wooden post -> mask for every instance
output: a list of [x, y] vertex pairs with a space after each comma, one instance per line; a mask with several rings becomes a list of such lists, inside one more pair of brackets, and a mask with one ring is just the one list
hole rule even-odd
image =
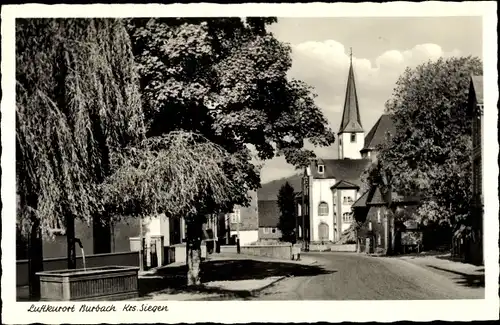
[[140, 216], [139, 219], [139, 238], [140, 242], [139, 257], [139, 265], [140, 271], [144, 271], [144, 260], [143, 255], [144, 251], [143, 236], [143, 231], [142, 216]]
[[237, 252], [239, 255], [241, 250], [240, 245], [240, 217], [239, 208], [236, 213], [237, 225]]
[[70, 269], [76, 269], [76, 260], [75, 229], [75, 225], [74, 216], [70, 213], [67, 212], [66, 217], [66, 228], [67, 250], [67, 268]]

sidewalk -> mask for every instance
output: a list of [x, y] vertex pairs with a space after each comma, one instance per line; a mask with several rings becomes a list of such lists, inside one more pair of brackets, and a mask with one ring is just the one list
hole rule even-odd
[[478, 266], [471, 264], [451, 260], [449, 252], [448, 254], [435, 255], [419, 256], [409, 255], [411, 256], [399, 256], [398, 258], [409, 262], [415, 264], [422, 266], [426, 266], [437, 270], [444, 271], [460, 275], [467, 276], [479, 276], [484, 275], [484, 266]]
[[[245, 298], [256, 295], [261, 291], [290, 276], [306, 272], [317, 263], [312, 257], [302, 256], [300, 261], [285, 260], [267, 257], [236, 254], [212, 254], [202, 264], [202, 278], [206, 281], [199, 288], [166, 288], [149, 292], [146, 296], [140, 298], [143, 300], [224, 300], [238, 298]], [[141, 272], [140, 277], [141, 281], [172, 282], [172, 278], [176, 278], [181, 282], [187, 281], [183, 275], [187, 272], [185, 263], [174, 263], [149, 271]]]
[[246, 255], [242, 254], [230, 253], [226, 253], [222, 254], [216, 254], [210, 255], [208, 261], [231, 260], [249, 260], [247, 259], [264, 262], [289, 263], [303, 265], [313, 265], [317, 264], [317, 260], [309, 256], [301, 255], [300, 260], [290, 260], [280, 259], [262, 256]]

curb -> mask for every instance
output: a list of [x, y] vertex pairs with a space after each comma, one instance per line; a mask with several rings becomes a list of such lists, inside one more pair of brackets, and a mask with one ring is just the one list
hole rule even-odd
[[268, 284], [260, 288], [251, 290], [246, 290], [248, 291], [250, 295], [254, 295], [261, 292], [262, 291], [272, 286], [286, 278], [288, 277], [286, 276], [282, 276], [280, 277]]

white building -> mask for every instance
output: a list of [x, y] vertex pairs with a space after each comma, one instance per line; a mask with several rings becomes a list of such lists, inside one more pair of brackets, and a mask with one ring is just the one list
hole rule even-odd
[[371, 162], [370, 152], [374, 150], [371, 143], [376, 130], [371, 130], [368, 135], [369, 139], [365, 139], [365, 134], [361, 121], [356, 87], [353, 67], [351, 60], [348, 76], [343, 114], [338, 135], [338, 159], [318, 159], [312, 162], [305, 172], [303, 186], [303, 192], [306, 198], [305, 206], [303, 210], [307, 221], [306, 238], [311, 242], [334, 242], [340, 239], [343, 232], [349, 228], [353, 221], [353, 213], [351, 209], [352, 204], [361, 196], [361, 175]]

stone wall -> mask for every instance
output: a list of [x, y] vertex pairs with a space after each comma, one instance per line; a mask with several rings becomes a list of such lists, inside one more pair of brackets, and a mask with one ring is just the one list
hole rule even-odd
[[[112, 265], [123, 266], [139, 266], [139, 257], [138, 252], [125, 252], [121, 253], [99, 254], [85, 256], [86, 268], [95, 267], [99, 267]], [[25, 286], [29, 284], [29, 271], [28, 260], [16, 260], [16, 286]], [[63, 256], [58, 258], [45, 258], [43, 265], [44, 271], [61, 270], [67, 269], [67, 259]], [[81, 256], [77, 256], [77, 268], [83, 268], [83, 260]]]
[[292, 245], [288, 243], [289, 244], [269, 245], [261, 245], [241, 246], [241, 254], [245, 255], [260, 256], [270, 257], [274, 258], [290, 260], [292, 259]]

